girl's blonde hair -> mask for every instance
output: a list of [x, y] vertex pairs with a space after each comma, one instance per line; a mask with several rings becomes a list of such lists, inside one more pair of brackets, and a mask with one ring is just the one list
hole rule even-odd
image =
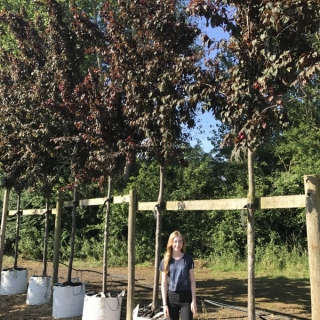
[[170, 234], [167, 245], [166, 250], [164, 257], [164, 273], [167, 274], [168, 274], [169, 270], [169, 262], [172, 254], [173, 248], [172, 250], [173, 239], [180, 236], [182, 239], [182, 247], [181, 252], [185, 253], [186, 251], [186, 243], [184, 238], [182, 234], [178, 231], [175, 231]]

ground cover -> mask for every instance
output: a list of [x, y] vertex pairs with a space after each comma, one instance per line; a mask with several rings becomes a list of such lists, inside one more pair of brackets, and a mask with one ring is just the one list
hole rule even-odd
[[[196, 269], [195, 274], [197, 282], [198, 313], [194, 320], [201, 319], [245, 319], [249, 316], [246, 311], [247, 305], [247, 295], [246, 272], [218, 272], [210, 269], [196, 261]], [[290, 279], [283, 277], [271, 277], [256, 275], [256, 311], [257, 319], [273, 320], [278, 319], [293, 319], [302, 320], [311, 319], [310, 298], [310, 288], [308, 279]], [[47, 320], [53, 319], [51, 305], [33, 306], [26, 305], [26, 294], [0, 296], [0, 319], [7, 320], [34, 320], [38, 319]], [[151, 302], [154, 270], [152, 266], [136, 266], [136, 273], [135, 302], [145, 306]], [[76, 263], [73, 277], [77, 277], [83, 282], [87, 282], [86, 291], [94, 290], [98, 293], [101, 289], [102, 274], [101, 276], [102, 265], [92, 266], [84, 263], [78, 266]], [[127, 287], [127, 268], [123, 267], [108, 268], [108, 287], [110, 291], [119, 293]], [[29, 276], [42, 274], [42, 262], [28, 261], [24, 260], [19, 263], [20, 267], [29, 268]], [[67, 272], [67, 267], [61, 263], [59, 270], [59, 282], [66, 282]], [[121, 320], [125, 320], [126, 308], [126, 301], [124, 298]], [[48, 263], [48, 274], [52, 273], [51, 263]], [[76, 317], [69, 320], [81, 320], [81, 317]], [[3, 267], [10, 266], [4, 263]]]

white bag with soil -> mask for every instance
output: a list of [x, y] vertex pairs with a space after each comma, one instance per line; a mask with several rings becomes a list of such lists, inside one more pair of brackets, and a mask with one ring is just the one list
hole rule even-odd
[[125, 293], [123, 290], [119, 295], [111, 296], [110, 294], [109, 296], [102, 293], [96, 294], [92, 292], [88, 292], [85, 297], [83, 311], [82, 320], [106, 320], [104, 319], [113, 320], [120, 320], [121, 315], [122, 299]]
[[48, 303], [50, 299], [51, 287], [51, 277], [37, 276], [32, 276], [29, 280], [29, 284], [27, 293], [26, 304], [29, 305], [37, 305], [44, 304]]
[[27, 292], [28, 284], [28, 269], [24, 268], [19, 268], [15, 269], [11, 268], [6, 268], [1, 271], [0, 296], [1, 295], [10, 295], [15, 294], [26, 293]]
[[58, 283], [54, 285], [53, 290], [53, 298], [52, 315], [54, 319], [75, 317], [82, 316], [85, 293], [85, 285], [80, 282], [75, 283], [67, 284], [62, 283]]

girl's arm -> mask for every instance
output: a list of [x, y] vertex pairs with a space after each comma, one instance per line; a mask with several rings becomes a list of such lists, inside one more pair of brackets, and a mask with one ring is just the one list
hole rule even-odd
[[170, 318], [169, 311], [167, 304], [167, 291], [168, 275], [163, 272], [162, 271], [161, 284], [161, 292], [163, 304], [163, 308], [164, 314], [166, 318]]
[[194, 273], [194, 269], [190, 269], [189, 271], [189, 275], [191, 286], [192, 297], [191, 308], [192, 313], [195, 314], [197, 313], [196, 295], [196, 283]]

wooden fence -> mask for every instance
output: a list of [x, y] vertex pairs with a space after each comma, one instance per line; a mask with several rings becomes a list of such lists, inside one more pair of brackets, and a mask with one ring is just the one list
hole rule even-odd
[[[306, 220], [308, 244], [311, 296], [312, 320], [320, 320], [320, 277], [320, 199], [320, 176], [314, 175], [304, 175], [305, 194], [301, 195], [266, 197], [256, 198], [256, 209], [298, 208], [306, 207]], [[132, 312], [134, 308], [135, 249], [135, 218], [136, 212], [143, 211], [153, 211], [158, 202], [138, 202], [136, 193], [133, 189], [128, 195], [113, 197], [111, 203], [129, 203], [128, 226], [128, 267], [128, 281], [127, 304], [127, 320], [132, 320]], [[168, 201], [163, 204], [166, 211], [188, 211], [241, 210], [247, 206], [247, 198], [241, 198], [239, 199], [199, 200], [183, 201]], [[61, 227], [61, 215], [64, 207], [72, 207], [74, 201], [62, 201], [62, 196], [59, 194], [56, 208], [52, 208], [52, 213], [56, 215], [55, 222], [54, 256], [53, 261], [53, 271], [52, 280], [53, 286], [57, 281], [59, 258]], [[6, 219], [7, 214], [14, 215], [17, 210], [7, 211], [8, 204], [4, 203], [8, 200], [8, 194], [5, 195], [2, 218], [0, 240], [0, 270], [2, 265], [3, 245], [5, 231]], [[79, 200], [79, 206], [103, 205], [108, 199], [106, 198], [96, 198]], [[44, 214], [46, 209], [30, 209], [28, 210], [23, 210], [23, 215], [31, 215]]]

